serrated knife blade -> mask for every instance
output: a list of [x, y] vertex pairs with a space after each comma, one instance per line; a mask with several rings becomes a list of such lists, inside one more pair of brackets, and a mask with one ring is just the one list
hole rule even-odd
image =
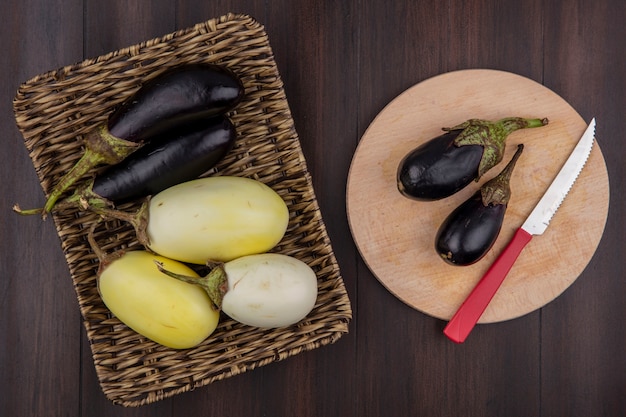
[[558, 174], [523, 224], [521, 228], [533, 235], [541, 235], [546, 229], [549, 223], [578, 177], [588, 158], [594, 143], [595, 125], [595, 118], [593, 118], [576, 146], [561, 169]]
[[443, 332], [448, 338], [457, 343], [463, 343], [478, 321], [523, 249], [531, 240], [533, 235], [541, 235], [545, 231], [554, 215], [572, 187], [586, 163], [594, 143], [595, 127], [595, 118], [593, 118], [565, 163], [555, 178], [522, 225], [518, 228], [510, 242], [494, 262], [469, 295], [446, 326]]

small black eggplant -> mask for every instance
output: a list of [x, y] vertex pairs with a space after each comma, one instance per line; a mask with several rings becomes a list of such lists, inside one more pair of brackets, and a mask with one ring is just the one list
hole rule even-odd
[[502, 159], [508, 135], [519, 129], [539, 127], [548, 124], [548, 119], [528, 119], [512, 117], [493, 122], [477, 119], [471, 119], [452, 128], [443, 128], [446, 133], [430, 140], [408, 153], [399, 164], [397, 172], [397, 187], [404, 196], [421, 201], [433, 201], [448, 197], [461, 190], [473, 181], [477, 181], [489, 170], [499, 163]]
[[191, 64], [181, 66], [168, 70], [143, 84], [137, 92], [111, 113], [106, 121], [98, 125], [85, 136], [85, 148], [83, 156], [55, 186], [48, 197], [43, 210], [44, 217], [52, 209], [60, 196], [93, 167], [100, 165], [111, 165], [119, 163], [157, 135], [192, 121], [227, 112], [240, 102], [244, 93], [243, 85], [237, 76], [229, 69], [216, 65]]
[[442, 259], [453, 265], [464, 266], [472, 264], [484, 257], [494, 244], [500, 232], [511, 193], [510, 186], [510, 178], [516, 162], [523, 150], [523, 145], [519, 145], [516, 153], [501, 173], [486, 183], [471, 197], [459, 206], [444, 220], [437, 233], [435, 240], [435, 249]]

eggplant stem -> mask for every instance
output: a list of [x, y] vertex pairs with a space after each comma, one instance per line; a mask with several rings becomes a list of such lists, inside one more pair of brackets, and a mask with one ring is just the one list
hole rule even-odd
[[81, 158], [72, 168], [56, 185], [48, 197], [43, 208], [43, 213], [45, 214], [51, 211], [62, 194], [87, 172], [94, 167], [101, 164], [105, 160], [102, 156], [86, 147], [85, 152]]
[[547, 118], [541, 118], [529, 119], [518, 117], [507, 117], [494, 122], [480, 119], [471, 119], [459, 125], [449, 128], [443, 128], [444, 131], [461, 130], [454, 142], [456, 146], [479, 145], [483, 146], [483, 154], [479, 164], [478, 170], [475, 181], [477, 181], [488, 171], [495, 166], [500, 163], [503, 157], [507, 138], [510, 134], [519, 129], [534, 128], [547, 125], [549, 122]]
[[106, 254], [98, 244], [95, 238], [95, 231], [98, 225], [101, 223], [102, 219], [100, 218], [92, 224], [88, 231], [87, 238], [89, 244], [92, 250], [97, 257], [101, 264], [106, 257]]
[[[51, 212], [60, 211], [64, 209], [74, 208], [78, 207], [81, 208], [85, 208], [81, 202], [80, 196], [73, 196], [56, 203], [53, 208]], [[12, 210], [16, 213], [20, 215], [26, 216], [35, 215], [41, 215], [44, 221], [48, 213], [45, 212], [43, 207], [38, 208], [26, 209], [22, 209], [18, 204], [14, 204]], [[98, 200], [97, 197], [89, 200], [94, 201]]]
[[60, 197], [66, 191], [86, 173], [93, 168], [99, 165], [105, 164], [112, 165], [120, 162], [141, 146], [141, 144], [118, 138], [110, 134], [106, 124], [101, 124], [93, 131], [88, 134], [85, 139], [85, 149], [84, 153], [77, 163], [68, 171], [54, 187], [48, 197], [43, 209], [42, 215], [44, 216], [51, 211]]
[[159, 271], [172, 278], [201, 287], [208, 295], [217, 310], [221, 310], [222, 301], [227, 289], [227, 276], [222, 263], [220, 264], [210, 271], [207, 276], [199, 277], [194, 277], [176, 273], [165, 269], [163, 263], [155, 260], [155, 262]]
[[43, 215], [43, 208], [26, 209], [26, 210], [22, 209], [19, 205], [20, 204], [15, 204], [12, 209], [16, 213], [25, 216], [33, 215], [40, 214], [38, 215]]
[[538, 119], [538, 118], [531, 119], [527, 119], [518, 117], [510, 117], [499, 120], [497, 123], [500, 124], [507, 134], [509, 134], [515, 131], [520, 129], [541, 127], [547, 125], [549, 121], [547, 118]]
[[112, 253], [106, 253], [98, 244], [95, 238], [95, 231], [97, 227], [103, 220], [101, 217], [97, 221], [93, 222], [88, 232], [87, 237], [88, 242], [92, 250], [98, 259], [99, 263], [98, 268], [96, 275], [98, 280], [104, 270], [115, 260], [120, 258], [126, 252], [123, 250], [119, 250]]
[[489, 205], [507, 205], [510, 199], [511, 193], [510, 184], [510, 180], [514, 167], [524, 148], [524, 144], [519, 144], [516, 152], [503, 170], [498, 175], [487, 182], [480, 188], [482, 202], [485, 207]]
[[89, 199], [82, 201], [83, 208], [87, 209], [105, 218], [114, 219], [129, 223], [134, 228], [136, 237], [139, 243], [145, 247], [149, 247], [150, 242], [149, 237], [147, 232], [149, 199], [143, 203], [136, 213], [131, 213], [107, 207], [102, 199]]

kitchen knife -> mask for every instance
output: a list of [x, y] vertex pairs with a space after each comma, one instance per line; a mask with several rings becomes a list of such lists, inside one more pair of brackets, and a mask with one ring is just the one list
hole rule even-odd
[[595, 130], [595, 117], [590, 123], [583, 135], [554, 180], [520, 228], [518, 228], [508, 245], [494, 262], [463, 303], [444, 329], [444, 333], [448, 338], [457, 343], [463, 343], [485, 310], [524, 247], [529, 243], [534, 235], [541, 235], [546, 229], [550, 221], [571, 188], [585, 164], [593, 146]]

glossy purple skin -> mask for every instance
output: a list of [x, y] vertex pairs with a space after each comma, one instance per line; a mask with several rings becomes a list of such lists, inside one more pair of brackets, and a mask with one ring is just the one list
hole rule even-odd
[[429, 201], [438, 200], [449, 196], [461, 190], [473, 181], [478, 176], [478, 169], [483, 153], [483, 146], [477, 145], [455, 146], [454, 141], [462, 130], [454, 130], [441, 135], [425, 143], [408, 153], [399, 164], [397, 175], [398, 190], [405, 196], [416, 200]]
[[162, 132], [192, 121], [222, 114], [232, 109], [243, 97], [244, 89], [238, 77], [229, 69], [215, 65], [194, 64], [177, 67], [157, 76], [143, 85], [131, 98], [127, 100], [109, 116], [107, 126], [110, 133], [118, 138], [137, 143], [147, 142], [154, 136]]
[[435, 248], [438, 254], [447, 262], [454, 265], [464, 266], [472, 264], [484, 257], [494, 244], [500, 232], [507, 207], [505, 204], [490, 204], [485, 206], [482, 201], [481, 192], [479, 191], [459, 206], [444, 220], [437, 233], [435, 240]]
[[157, 137], [121, 162], [109, 168], [94, 179], [92, 190], [97, 195], [117, 204], [155, 194], [174, 185], [194, 179], [215, 166], [232, 148], [236, 138], [236, 131], [229, 119], [222, 116], [198, 121], [178, 130]]

